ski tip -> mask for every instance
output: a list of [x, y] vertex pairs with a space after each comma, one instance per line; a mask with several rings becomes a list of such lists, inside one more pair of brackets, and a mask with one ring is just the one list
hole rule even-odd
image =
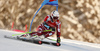
[[4, 35], [5, 38], [8, 36]]

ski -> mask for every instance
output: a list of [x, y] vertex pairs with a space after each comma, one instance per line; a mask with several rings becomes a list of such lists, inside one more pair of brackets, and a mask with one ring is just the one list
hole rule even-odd
[[12, 39], [17, 40], [21, 40], [22, 41], [34, 43], [38, 44], [42, 44], [43, 43], [39, 40], [37, 40], [33, 38], [20, 38], [19, 36], [13, 37], [15, 36], [10, 36], [4, 35], [4, 38]]
[[61, 46], [61, 44], [59, 43], [50, 42], [46, 41], [42, 41], [43, 44], [46, 44], [56, 46]]
[[[8, 36], [6, 35], [4, 36], [5, 38], [14, 39], [14, 40], [21, 40], [21, 41], [25, 41], [25, 42], [31, 42], [31, 43], [35, 43], [35, 44], [48, 44], [48, 45], [53, 45], [53, 46], [60, 46], [61, 44], [60, 43], [48, 42], [48, 41], [37, 40], [37, 39], [35, 39], [35, 35], [34, 38], [21, 38], [18, 36], [15, 37], [15, 36]], [[56, 40], [53, 40], [53, 41], [56, 41]], [[49, 39], [50, 40], [48, 37], [47, 39]], [[52, 39], [51, 40], [52, 40]]]

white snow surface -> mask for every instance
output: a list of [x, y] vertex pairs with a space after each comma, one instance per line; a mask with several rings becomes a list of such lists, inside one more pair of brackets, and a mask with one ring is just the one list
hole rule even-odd
[[[61, 46], [59, 47], [51, 45], [46, 44], [42, 44], [42, 45], [32, 43], [21, 41], [10, 39], [4, 38], [4, 35], [9, 35], [9, 36], [13, 34], [18, 34], [18, 32], [11, 31], [7, 30], [4, 30], [0, 29], [0, 51], [100, 51], [100, 44], [96, 44], [92, 43], [84, 42], [74, 40], [66, 39], [61, 39]], [[49, 41], [51, 40], [44, 39], [44, 41]], [[54, 39], [56, 38], [48, 37]]]

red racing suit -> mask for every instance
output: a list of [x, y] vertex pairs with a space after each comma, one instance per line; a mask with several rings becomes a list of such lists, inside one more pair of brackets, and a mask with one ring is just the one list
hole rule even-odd
[[[29, 35], [34, 35], [32, 36], [37, 35], [39, 36], [44, 35], [45, 37], [45, 38], [50, 36], [54, 34], [55, 32], [55, 28], [57, 32], [57, 37], [60, 37], [61, 33], [60, 29], [61, 31], [61, 22], [58, 20], [55, 22], [54, 23], [52, 17], [48, 15], [49, 16], [46, 16], [43, 23], [38, 26], [37, 31], [38, 32], [33, 32]], [[50, 30], [52, 31], [47, 31]]]

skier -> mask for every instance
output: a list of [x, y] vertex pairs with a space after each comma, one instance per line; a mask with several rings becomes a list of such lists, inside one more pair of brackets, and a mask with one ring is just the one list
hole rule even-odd
[[[55, 33], [55, 31], [57, 32], [57, 43], [60, 43], [60, 35], [61, 35], [61, 31], [60, 30], [61, 30], [61, 22], [59, 21], [59, 14], [58, 11], [54, 11], [51, 13], [51, 16], [49, 15], [45, 17], [44, 22], [38, 26], [38, 28], [37, 28], [37, 32], [33, 32], [28, 35], [27, 36], [26, 35], [24, 35], [24, 38], [26, 36], [27, 37], [27, 36], [31, 37], [30, 36], [33, 37], [35, 35], [35, 36], [37, 35], [39, 37], [39, 39], [42, 39], [43, 40], [45, 38], [49, 37], [49, 36], [53, 35]], [[55, 30], [55, 29], [57, 29]], [[22, 36], [23, 36], [23, 35]]]

